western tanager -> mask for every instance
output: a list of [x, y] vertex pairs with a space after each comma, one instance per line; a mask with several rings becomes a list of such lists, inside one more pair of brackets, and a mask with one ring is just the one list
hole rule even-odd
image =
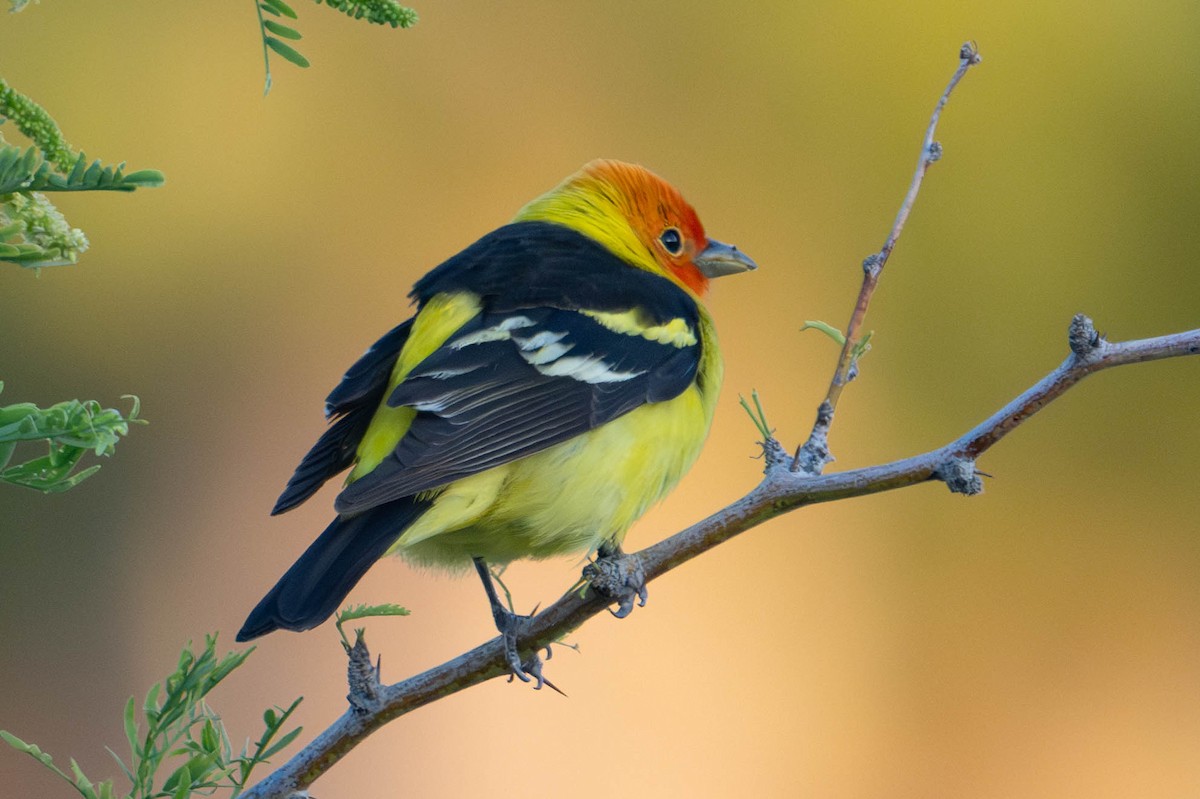
[[334, 502], [337, 517], [252, 611], [236, 638], [242, 642], [278, 629], [305, 630], [327, 619], [369, 567], [384, 554], [397, 554], [420, 565], [462, 569], [475, 565], [489, 593], [496, 625], [505, 634], [510, 664], [524, 680], [515, 645], [516, 617], [498, 604], [486, 565], [596, 549], [615, 550], [634, 521], [675, 486], [697, 457], [709, 429], [724, 370], [712, 320], [701, 302], [711, 278], [756, 268], [737, 248], [709, 239], [693, 209], [673, 186], [640, 166], [598, 159], [522, 209], [513, 222], [485, 236], [417, 281], [411, 294], [418, 312], [382, 337], [352, 366], [325, 402], [332, 425], [300, 463], [272, 512], [281, 514], [309, 498], [328, 479], [351, 467], [345, 486]]

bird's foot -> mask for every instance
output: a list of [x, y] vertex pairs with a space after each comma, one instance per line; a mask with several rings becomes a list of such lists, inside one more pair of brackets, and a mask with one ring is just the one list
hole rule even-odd
[[[564, 693], [542, 675], [542, 661], [535, 648], [527, 661], [522, 661], [520, 655], [520, 642], [524, 637], [534, 617], [536, 609], [529, 615], [517, 614], [500, 601], [493, 582], [496, 578], [489, 569], [482, 557], [475, 557], [473, 562], [487, 593], [495, 625], [501, 636], [506, 660], [510, 674], [510, 682], [514, 677], [526, 683], [536, 680], [535, 691], [547, 685], [560, 694]], [[552, 652], [547, 645], [545, 658], [550, 659]]]
[[618, 609], [609, 611], [618, 618], [624, 618], [632, 612], [636, 598], [639, 607], [644, 607], [648, 597], [645, 581], [645, 576], [641, 561], [637, 556], [624, 553], [619, 546], [602, 545], [599, 551], [597, 559], [583, 568], [583, 577], [600, 595], [618, 603]]
[[[539, 690], [544, 686], [548, 686], [559, 693], [563, 692], [543, 676], [543, 662], [538, 650], [534, 650], [528, 659], [522, 661], [520, 655], [520, 641], [533, 619], [533, 615], [521, 615], [501, 608], [493, 614], [497, 629], [500, 633], [510, 674], [509, 681], [515, 678], [527, 683], [532, 682], [535, 690]], [[546, 646], [545, 651], [547, 661], [552, 657], [552, 650]]]

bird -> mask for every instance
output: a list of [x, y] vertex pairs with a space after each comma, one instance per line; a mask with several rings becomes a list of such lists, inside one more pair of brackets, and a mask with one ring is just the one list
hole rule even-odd
[[374, 342], [325, 399], [326, 431], [301, 461], [272, 510], [272, 516], [293, 509], [344, 470], [350, 471], [334, 503], [335, 519], [251, 611], [236, 639], [248, 641], [278, 629], [301, 631], [315, 627], [331, 615], [373, 563], [391, 553], [417, 565], [461, 572], [474, 567], [484, 584], [511, 671], [525, 681], [540, 676], [540, 661], [522, 663], [517, 654], [521, 617], [499, 603], [488, 566], [581, 552], [613, 555], [634, 522], [675, 486], [698, 457], [709, 430], [724, 373], [713, 319], [702, 303], [711, 279], [757, 268], [739, 248], [708, 238], [697, 214], [674, 186], [638, 164], [596, 159], [521, 209], [511, 222], [487, 234], [416, 281], [410, 294], [417, 312]]

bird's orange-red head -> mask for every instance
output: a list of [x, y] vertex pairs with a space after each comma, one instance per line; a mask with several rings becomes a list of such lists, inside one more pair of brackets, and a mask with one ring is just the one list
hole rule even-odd
[[563, 224], [593, 238], [634, 266], [663, 275], [701, 297], [707, 292], [709, 278], [755, 268], [753, 262], [734, 248], [708, 238], [696, 212], [675, 187], [642, 166], [602, 158], [589, 163], [554, 189], [526, 206], [517, 216], [517, 220], [538, 220]]
[[639, 240], [653, 256], [663, 271], [685, 285], [698, 295], [704, 295], [708, 287], [708, 279], [693, 262], [693, 258], [709, 245], [704, 228], [693, 208], [676, 188], [655, 174], [640, 166], [612, 160], [597, 160], [585, 165], [580, 174], [610, 185], [616, 190], [618, 202]]

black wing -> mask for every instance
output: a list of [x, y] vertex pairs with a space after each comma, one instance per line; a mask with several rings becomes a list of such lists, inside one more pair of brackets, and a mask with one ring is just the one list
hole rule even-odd
[[[426, 491], [544, 449], [595, 428], [643, 404], [668, 400], [682, 393], [695, 379], [702, 353], [694, 316], [683, 321], [693, 334], [683, 340], [657, 341], [635, 333], [616, 332], [581, 311], [542, 307], [481, 313], [414, 369], [387, 399], [390, 406], [411, 406], [419, 412], [392, 454], [371, 472], [352, 483], [338, 496], [335, 507], [339, 513], [356, 513], [396, 499]], [[684, 294], [661, 277], [662, 287]]]
[[385, 334], [350, 368], [326, 399], [325, 413], [333, 422], [299, 464], [272, 511], [272, 515], [280, 514], [304, 502], [328, 480], [351, 465], [358, 445], [383, 397], [395, 362], [409, 334], [412, 322], [408, 320]]

